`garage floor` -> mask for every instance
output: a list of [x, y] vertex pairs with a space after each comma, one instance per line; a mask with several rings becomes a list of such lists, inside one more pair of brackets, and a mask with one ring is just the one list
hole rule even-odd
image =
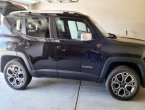
[[48, 79], [44, 78], [38, 79], [40, 78], [34, 78], [26, 90], [19, 91], [15, 90], [12, 89], [7, 86], [5, 82], [2, 74], [0, 74], [0, 110], [145, 110], [145, 89], [141, 88], [139, 94], [131, 101], [126, 102], [120, 101], [117, 100], [111, 97], [107, 91], [104, 85], [102, 85], [95, 83], [83, 81], [82, 82], [78, 81], [71, 80], [57, 79]]

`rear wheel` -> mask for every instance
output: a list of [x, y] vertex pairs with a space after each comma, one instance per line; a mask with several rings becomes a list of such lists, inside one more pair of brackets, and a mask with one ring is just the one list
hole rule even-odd
[[11, 88], [19, 90], [25, 89], [26, 86], [31, 82], [32, 76], [28, 73], [27, 69], [19, 59], [15, 59], [10, 61], [5, 65], [4, 70], [4, 76], [7, 83]]
[[140, 83], [139, 78], [137, 74], [132, 68], [125, 66], [120, 66], [116, 68], [109, 74], [109, 75], [106, 82], [106, 86], [111, 95], [115, 98], [121, 100], [128, 100], [134, 97], [137, 93], [139, 89], [140, 85]]

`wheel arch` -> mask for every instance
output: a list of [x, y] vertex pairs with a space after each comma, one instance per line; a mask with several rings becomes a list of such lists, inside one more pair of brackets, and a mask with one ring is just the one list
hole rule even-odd
[[121, 57], [111, 57], [113, 58], [109, 58], [105, 63], [102, 71], [101, 77], [104, 77], [106, 81], [106, 79], [107, 79], [110, 72], [115, 68], [119, 66], [128, 66], [132, 68], [138, 73], [137, 76], [138, 74], [140, 81], [140, 85], [141, 83], [142, 87], [145, 87], [145, 64], [142, 60], [135, 58]]
[[1, 68], [0, 66], [0, 72], [3, 72], [5, 66], [10, 60], [18, 58], [19, 59], [24, 63], [28, 70], [30, 74], [33, 72], [33, 68], [31, 62], [29, 60], [23, 53], [19, 52], [11, 51], [12, 52], [9, 51], [7, 52], [2, 52], [2, 54], [0, 56], [0, 64]]

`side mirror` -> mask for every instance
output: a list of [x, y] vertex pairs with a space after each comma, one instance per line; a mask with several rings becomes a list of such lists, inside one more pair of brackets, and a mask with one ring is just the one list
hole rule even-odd
[[92, 40], [92, 34], [90, 33], [82, 33], [81, 36], [81, 41], [88, 41]]
[[118, 37], [116, 35], [109, 33], [108, 32], [109, 36], [108, 38], [112, 39], [116, 39]]

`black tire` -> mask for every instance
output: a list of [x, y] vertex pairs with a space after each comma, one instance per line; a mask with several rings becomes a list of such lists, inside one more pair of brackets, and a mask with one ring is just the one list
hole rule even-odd
[[137, 71], [135, 71], [131, 68], [127, 66], [119, 66], [114, 69], [113, 70], [109, 75], [106, 81], [106, 86], [110, 94], [115, 98], [119, 100], [123, 100], [124, 101], [132, 99], [138, 92], [140, 87], [140, 81], [138, 76], [136, 72]]
[[27, 85], [27, 87], [30, 83], [32, 79], [32, 77], [28, 72], [28, 80], [29, 78]]
[[17, 90], [21, 90], [25, 89], [27, 85], [31, 82], [32, 77], [27, 70], [27, 69], [24, 64], [23, 64], [21, 60], [17, 59], [14, 59], [10, 61], [5, 65], [4, 70], [4, 76], [7, 83], [10, 87]]

